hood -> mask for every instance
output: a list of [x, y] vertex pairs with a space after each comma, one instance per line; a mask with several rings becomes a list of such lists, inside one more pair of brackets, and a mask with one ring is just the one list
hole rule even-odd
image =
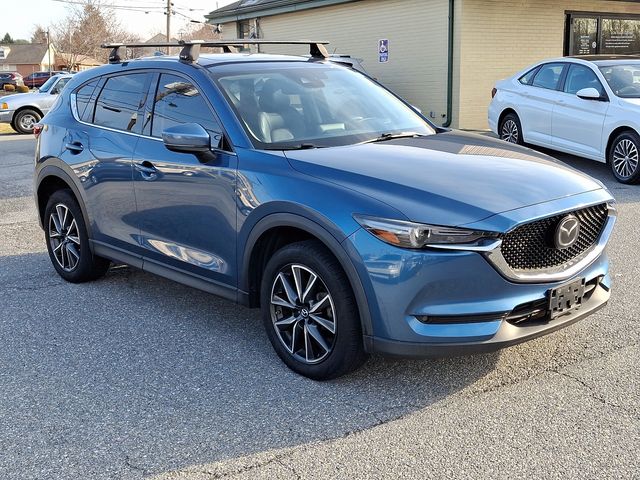
[[630, 107], [636, 109], [640, 106], [640, 98], [626, 98], [618, 97], [618, 99], [621, 105]]
[[424, 137], [392, 140], [383, 142], [322, 149], [294, 150], [285, 152], [293, 168], [303, 173], [332, 182], [378, 199], [397, 209], [412, 221], [443, 225], [457, 226], [478, 221], [499, 213], [603, 188], [596, 180], [545, 155], [529, 149], [484, 136], [452, 131]]
[[32, 92], [34, 93], [18, 93], [3, 97], [2, 102], [6, 102], [11, 109], [15, 105], [20, 106], [28, 104], [43, 105], [51, 104], [54, 102], [58, 95], [54, 95], [47, 93]]

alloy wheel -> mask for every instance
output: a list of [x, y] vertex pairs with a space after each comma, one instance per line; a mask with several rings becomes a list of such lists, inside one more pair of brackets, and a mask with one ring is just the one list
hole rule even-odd
[[27, 113], [23, 115], [22, 115], [20, 119], [19, 120], [19, 124], [22, 129], [27, 130], [33, 130], [34, 126], [37, 122], [37, 118], [34, 115]]
[[48, 225], [49, 242], [55, 259], [58, 264], [64, 271], [69, 272], [73, 271], [77, 266], [80, 260], [80, 239], [79, 232], [76, 220], [67, 206], [60, 203], [55, 205], [55, 207], [50, 215]]
[[505, 141], [516, 144], [518, 143], [519, 135], [518, 127], [515, 121], [511, 119], [504, 122], [501, 130], [501, 134], [500, 138]]
[[638, 167], [639, 157], [638, 149], [635, 143], [628, 139], [624, 138], [615, 145], [613, 153], [613, 168], [618, 175], [623, 178], [630, 178], [635, 172]]
[[282, 268], [276, 276], [271, 289], [270, 304], [271, 317], [274, 328], [279, 339], [287, 350], [296, 360], [308, 364], [315, 364], [326, 358], [332, 351], [335, 343], [336, 333], [336, 314], [333, 299], [322, 279], [317, 274], [307, 267], [299, 264], [291, 264]]

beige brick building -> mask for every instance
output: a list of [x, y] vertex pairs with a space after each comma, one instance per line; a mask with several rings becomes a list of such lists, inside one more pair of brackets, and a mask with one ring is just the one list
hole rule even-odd
[[[206, 17], [211, 24], [221, 24], [223, 38], [309, 39], [330, 41], [329, 51], [362, 59], [368, 73], [423, 110], [435, 123], [470, 129], [487, 129], [487, 108], [494, 83], [537, 61], [566, 54], [605, 53], [640, 53], [640, 0], [607, 0], [242, 0], [212, 12]], [[262, 47], [262, 51], [308, 53], [302, 48]], [[388, 61], [380, 62], [379, 47], [381, 40], [388, 40]]]

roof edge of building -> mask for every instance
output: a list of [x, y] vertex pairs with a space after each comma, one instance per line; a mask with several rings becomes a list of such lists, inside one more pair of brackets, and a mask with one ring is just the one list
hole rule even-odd
[[215, 24], [232, 22], [259, 17], [270, 16], [323, 7], [338, 4], [355, 2], [360, 0], [307, 0], [303, 2], [292, 2], [288, 0], [270, 2], [266, 4], [261, 4], [238, 8], [217, 13], [214, 10], [205, 16], [207, 23]]

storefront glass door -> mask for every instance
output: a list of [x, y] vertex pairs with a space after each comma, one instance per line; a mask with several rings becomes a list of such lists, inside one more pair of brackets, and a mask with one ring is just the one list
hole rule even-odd
[[573, 13], [567, 15], [567, 32], [565, 46], [565, 55], [614, 54], [640, 54], [640, 16], [623, 16], [611, 14], [589, 14]]

